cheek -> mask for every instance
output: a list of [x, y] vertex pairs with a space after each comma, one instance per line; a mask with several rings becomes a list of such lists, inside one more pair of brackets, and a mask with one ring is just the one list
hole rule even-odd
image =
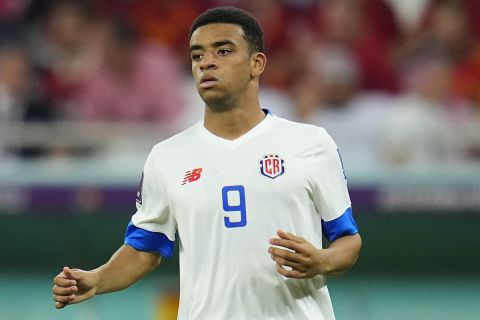
[[232, 74], [234, 75], [235, 81], [241, 81], [243, 82], [249, 80], [251, 75], [251, 69], [249, 65], [244, 63], [240, 64], [239, 64], [233, 67]]

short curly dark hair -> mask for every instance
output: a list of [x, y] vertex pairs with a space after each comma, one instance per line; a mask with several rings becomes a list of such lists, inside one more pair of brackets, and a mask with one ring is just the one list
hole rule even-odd
[[221, 23], [236, 24], [240, 26], [244, 32], [246, 41], [247, 41], [251, 52], [264, 52], [263, 37], [263, 32], [257, 20], [251, 14], [244, 10], [233, 7], [226, 6], [224, 7], [218, 7], [207, 10], [195, 19], [190, 29], [189, 39], [190, 39], [194, 31], [198, 28], [205, 25], [215, 23]]

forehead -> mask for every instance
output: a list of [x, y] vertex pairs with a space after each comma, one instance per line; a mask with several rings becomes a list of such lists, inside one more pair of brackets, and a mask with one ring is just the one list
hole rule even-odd
[[219, 41], [229, 40], [239, 45], [246, 43], [245, 36], [244, 32], [240, 25], [225, 23], [212, 23], [200, 27], [195, 30], [192, 34], [190, 41], [190, 46], [195, 45], [207, 46]]

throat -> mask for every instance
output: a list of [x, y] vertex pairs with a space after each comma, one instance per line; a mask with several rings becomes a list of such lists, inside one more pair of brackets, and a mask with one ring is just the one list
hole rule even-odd
[[248, 132], [265, 119], [266, 115], [264, 111], [259, 107], [257, 107], [253, 110], [232, 110], [225, 112], [220, 112], [222, 113], [207, 111], [209, 107], [206, 107], [204, 122], [205, 127], [208, 131], [217, 136], [229, 140], [235, 140]]

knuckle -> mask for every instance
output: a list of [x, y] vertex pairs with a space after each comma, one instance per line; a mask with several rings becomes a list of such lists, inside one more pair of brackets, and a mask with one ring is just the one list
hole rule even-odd
[[311, 262], [309, 258], [302, 255], [301, 254], [298, 258], [300, 264], [301, 263], [302, 265], [309, 266], [311, 265]]
[[57, 295], [61, 295], [65, 293], [65, 289], [63, 288], [55, 288], [55, 290], [53, 290], [53, 293]]
[[305, 273], [308, 269], [301, 265], [299, 265], [297, 269], [299, 272]]
[[295, 252], [299, 252], [301, 247], [302, 246], [297, 245], [299, 244], [293, 243], [292, 242], [291, 249], [295, 251]]
[[64, 304], [68, 302], [69, 300], [69, 296], [60, 295], [56, 294], [58, 295], [53, 295], [53, 297], [54, 301], [59, 302]]
[[291, 241], [289, 241], [287, 246], [285, 246], [289, 249], [292, 249], [293, 250], [294, 245], [295, 247], [295, 242]]
[[275, 256], [279, 257], [283, 257], [281, 258], [285, 257], [285, 250], [281, 249], [277, 249], [275, 252]]
[[294, 259], [296, 256], [296, 254], [292, 252], [288, 251], [285, 252], [285, 257], [288, 259]]

